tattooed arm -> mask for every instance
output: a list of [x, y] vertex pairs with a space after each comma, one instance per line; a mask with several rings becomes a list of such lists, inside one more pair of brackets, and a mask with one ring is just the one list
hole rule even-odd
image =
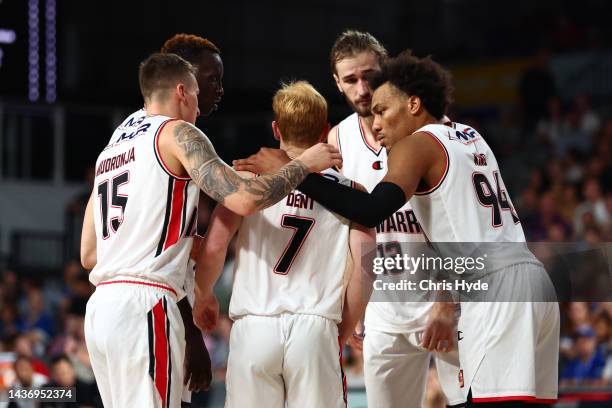
[[321, 171], [339, 163], [340, 156], [336, 149], [329, 145], [320, 143], [307, 150], [275, 173], [251, 179], [242, 177], [220, 159], [206, 135], [189, 123], [180, 120], [169, 122], [164, 128], [159, 138], [160, 153], [170, 169], [180, 174], [188, 174], [202, 191], [234, 212], [244, 216], [273, 205], [295, 188], [305, 177], [308, 173]]

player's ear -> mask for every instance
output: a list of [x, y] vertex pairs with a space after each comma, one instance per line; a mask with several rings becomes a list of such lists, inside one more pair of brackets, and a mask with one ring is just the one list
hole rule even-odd
[[280, 142], [281, 138], [281, 133], [277, 123], [275, 122], [277, 121], [272, 121], [272, 127], [273, 133], [275, 140], [276, 140]]
[[340, 84], [340, 80], [337, 74], [333, 74], [333, 77], [335, 81], [337, 87], [340, 93], [342, 94], [344, 93], [342, 88]]
[[185, 92], [186, 94], [185, 85], [182, 83], [178, 83], [176, 86], [175, 91], [181, 101], [185, 100]]
[[417, 96], [412, 95], [408, 97], [407, 105], [408, 103], [408, 108], [411, 114], [415, 115], [419, 112], [422, 106], [421, 99]]

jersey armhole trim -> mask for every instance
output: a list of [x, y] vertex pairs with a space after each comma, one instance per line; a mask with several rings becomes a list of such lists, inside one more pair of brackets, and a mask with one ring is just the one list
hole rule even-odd
[[415, 191], [414, 195], [420, 196], [430, 194], [434, 192], [439, 188], [446, 178], [449, 170], [450, 164], [448, 151], [442, 142], [432, 133], [427, 131], [423, 131], [423, 133], [430, 135], [443, 149], [446, 158], [445, 169], [440, 179], [436, 185], [428, 190], [424, 191]]
[[156, 132], [154, 138], [154, 150], [156, 158], [159, 164], [164, 171], [170, 176], [176, 179], [181, 180], [191, 180], [191, 177], [185, 177], [178, 175], [171, 171], [164, 161], [159, 150], [158, 142], [159, 136], [166, 124], [170, 122], [179, 119], [173, 118], [167, 120], [162, 123]]
[[367, 140], [366, 135], [361, 119], [359, 115], [357, 115], [358, 126], [362, 140], [363, 142], [370, 151], [378, 158], [380, 154], [384, 147], [382, 146], [381, 145], [377, 152], [375, 148], [375, 147], [370, 145], [368, 141]]

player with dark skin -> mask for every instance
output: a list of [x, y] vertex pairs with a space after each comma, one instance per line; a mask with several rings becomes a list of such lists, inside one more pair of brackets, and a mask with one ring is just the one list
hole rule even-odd
[[[184, 58], [197, 68], [196, 79], [200, 91], [198, 95], [198, 107], [202, 116], [208, 116], [217, 110], [224, 92], [222, 84], [224, 69], [219, 49], [211, 42], [198, 36], [185, 34], [177, 34], [165, 42], [161, 50], [162, 53], [174, 53]], [[192, 309], [187, 297], [183, 297], [178, 303], [185, 329], [186, 346], [185, 351], [185, 371], [184, 382], [189, 385], [189, 390], [195, 392], [207, 389], [212, 381], [212, 370], [210, 356], [204, 343], [201, 331], [193, 324]], [[201, 238], [196, 236], [193, 243], [192, 258], [197, 261]]]
[[[352, 214], [343, 213], [315, 195], [300, 189], [331, 210], [370, 227], [376, 226], [409, 200], [417, 189], [424, 189], [428, 186], [435, 186], [445, 172], [446, 157], [443, 148], [431, 136], [424, 132], [413, 133], [427, 124], [439, 124], [445, 112], [437, 117], [428, 112], [419, 96], [405, 94], [389, 82], [385, 82], [375, 90], [372, 99], [372, 109], [373, 119], [372, 130], [380, 144], [388, 150], [388, 172], [381, 182], [395, 184], [396, 196], [401, 195], [391, 205], [381, 206], [379, 201], [371, 203], [367, 200], [373, 198], [371, 194], [361, 192], [346, 202], [357, 203], [353, 199], [363, 199], [364, 205], [371, 208], [378, 207], [377, 215], [371, 219], [350, 218]], [[454, 303], [444, 303], [441, 298], [437, 305], [438, 310], [432, 310], [432, 321], [440, 320], [439, 324], [432, 324], [426, 329], [421, 345], [431, 351], [451, 351], [454, 335], [443, 322], [449, 314], [445, 308], [454, 310]], [[247, 158], [234, 161], [233, 165], [237, 170], [250, 171], [260, 175], [275, 171], [290, 160], [283, 150], [262, 148], [259, 152]], [[318, 176], [310, 175], [307, 180]]]

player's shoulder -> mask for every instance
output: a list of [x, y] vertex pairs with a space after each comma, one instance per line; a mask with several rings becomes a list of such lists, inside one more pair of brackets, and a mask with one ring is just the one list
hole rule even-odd
[[352, 125], [359, 124], [358, 113], [354, 112], [339, 122], [336, 126], [339, 127], [343, 127], [348, 125]]

